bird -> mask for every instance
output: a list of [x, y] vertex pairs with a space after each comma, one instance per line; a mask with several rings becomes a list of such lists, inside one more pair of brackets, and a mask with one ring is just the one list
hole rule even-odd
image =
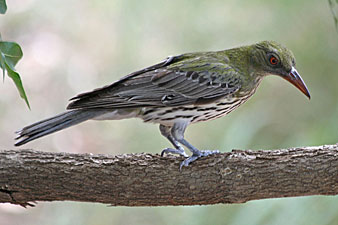
[[[244, 103], [253, 95], [264, 77], [271, 75], [276, 75], [291, 83], [310, 99], [310, 92], [295, 67], [295, 58], [292, 52], [282, 45], [274, 41], [262, 41], [250, 45], [242, 46], [220, 51], [215, 51], [188, 53], [169, 57], [159, 63], [129, 74], [114, 82], [109, 85], [80, 94], [70, 99], [66, 112], [60, 114], [25, 127], [17, 133], [15, 146], [19, 146], [38, 138], [89, 120], [117, 120], [131, 118], [141, 118], [144, 122], [159, 124], [160, 133], [172, 144], [174, 148], [166, 148], [161, 152], [161, 156], [168, 154], [174, 154], [186, 157], [180, 164], [180, 170], [201, 157], [219, 153], [219, 150], [200, 150], [188, 142], [183, 136], [188, 125], [204, 121], [212, 120], [227, 115]], [[191, 155], [186, 154], [184, 147], [191, 151]]]

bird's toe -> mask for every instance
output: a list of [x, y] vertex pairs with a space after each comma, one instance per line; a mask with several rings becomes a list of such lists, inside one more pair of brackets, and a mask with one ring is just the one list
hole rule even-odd
[[183, 166], [187, 166], [186, 167], [191, 163], [202, 157], [208, 156], [214, 154], [218, 154], [221, 152], [218, 150], [200, 150], [202, 151], [198, 151], [197, 154], [194, 154], [183, 161], [181, 162], [180, 166], [180, 170], [182, 170]]
[[179, 149], [167, 148], [163, 150], [162, 149], [161, 155], [163, 158], [164, 154], [168, 154], [168, 153], [180, 155], [184, 157], [188, 157], [189, 156], [185, 153], [184, 149]]

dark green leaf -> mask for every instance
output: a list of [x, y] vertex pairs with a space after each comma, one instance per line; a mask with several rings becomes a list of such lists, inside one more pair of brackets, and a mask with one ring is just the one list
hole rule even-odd
[[0, 67], [2, 68], [3, 72], [3, 78], [5, 75], [5, 70], [7, 71], [7, 75], [13, 80], [20, 94], [20, 95], [25, 101], [28, 107], [30, 108], [30, 106], [25, 92], [22, 83], [20, 76], [16, 71], [15, 73], [15, 66], [22, 57], [23, 55], [21, 48], [17, 43], [0, 41]]
[[13, 42], [8, 42], [0, 41], [0, 51], [4, 56], [7, 63], [12, 69], [13, 70], [18, 61], [22, 58], [23, 54], [21, 48], [17, 43]]
[[2, 68], [3, 74], [3, 82], [5, 78], [5, 59], [4, 55], [0, 52], [0, 68]]
[[4, 0], [0, 0], [0, 14], [5, 14], [5, 13], [7, 9], [6, 1]]
[[20, 94], [20, 95], [25, 101], [28, 107], [29, 109], [30, 107], [30, 106], [25, 92], [23, 87], [21, 79], [18, 73], [13, 70], [12, 69], [5, 61], [5, 65], [7, 72], [8, 76], [13, 80]]

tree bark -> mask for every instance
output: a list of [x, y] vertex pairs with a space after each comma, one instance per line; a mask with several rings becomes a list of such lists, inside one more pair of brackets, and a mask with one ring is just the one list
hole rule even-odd
[[199, 205], [223, 203], [241, 203], [251, 200], [258, 199], [316, 195], [338, 195], [338, 144], [313, 147], [306, 147], [286, 149], [253, 151], [249, 150], [239, 150], [210, 156], [200, 159], [179, 171], [179, 167], [182, 157], [153, 155], [144, 153], [140, 154], [126, 154], [114, 156], [104, 155], [43, 152], [32, 150], [8, 150], [0, 151], [0, 203], [7, 202], [24, 206], [32, 206], [35, 201], [72, 201], [95, 202], [110, 204], [116, 206], [154, 206], [177, 205]]

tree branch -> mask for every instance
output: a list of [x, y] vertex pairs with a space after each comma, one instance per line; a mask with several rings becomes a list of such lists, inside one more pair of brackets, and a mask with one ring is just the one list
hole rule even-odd
[[338, 195], [338, 144], [322, 146], [259, 151], [245, 150], [234, 150], [229, 153], [218, 154], [200, 159], [179, 171], [179, 164], [183, 158], [172, 156], [161, 157], [157, 154], [127, 154], [114, 156], [104, 155], [43, 152], [31, 150], [10, 150], [0, 151], [0, 203], [7, 202], [24, 206], [33, 205], [28, 202], [45, 201], [77, 201], [106, 203], [116, 206], [153, 206], [176, 205], [198, 205], [222, 203], [240, 203], [256, 199], [314, 195]]

